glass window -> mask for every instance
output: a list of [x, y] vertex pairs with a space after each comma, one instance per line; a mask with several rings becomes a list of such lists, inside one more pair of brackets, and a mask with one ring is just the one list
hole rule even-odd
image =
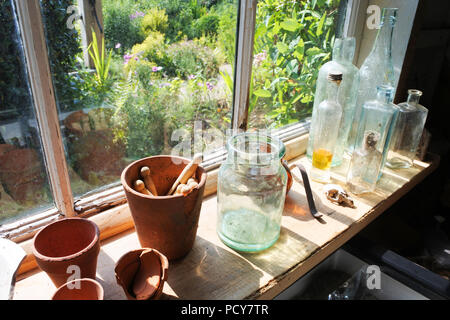
[[325, 63], [331, 59], [331, 53], [334, 40], [338, 14], [339, 0], [315, 0], [299, 1], [277, 0], [264, 0], [258, 1], [255, 32], [253, 66], [249, 110], [249, 128], [276, 128], [300, 121], [311, 115], [315, 90], [315, 83], [319, 68]]
[[53, 207], [52, 193], [50, 188], [42, 150], [39, 129], [35, 116], [20, 34], [18, 28], [16, 12], [12, 1], [0, 1], [0, 33], [2, 37], [0, 44], [0, 224], [4, 223]]
[[[187, 141], [191, 150], [207, 146], [209, 141], [193, 139], [193, 130], [216, 130], [223, 132], [230, 127], [233, 84], [233, 71], [238, 0], [208, 1], [136, 0], [103, 0], [96, 10], [89, 6], [90, 1], [81, 1], [84, 6], [84, 12], [71, 0], [56, 1], [41, 1], [51, 69], [56, 95], [73, 193], [77, 196], [118, 182], [120, 174], [127, 164], [139, 158], [161, 154], [170, 154], [172, 149]], [[77, 23], [77, 14], [84, 14], [83, 23]]]

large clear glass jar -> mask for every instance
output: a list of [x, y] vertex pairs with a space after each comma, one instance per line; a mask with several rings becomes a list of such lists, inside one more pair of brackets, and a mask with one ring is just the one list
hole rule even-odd
[[[353, 120], [355, 110], [357, 93], [359, 82], [359, 69], [353, 64], [356, 42], [354, 37], [336, 38], [334, 43], [333, 50], [332, 60], [326, 63], [320, 68], [316, 84], [313, 110], [311, 122], [311, 128], [317, 120], [317, 113], [318, 105], [327, 98], [327, 92], [328, 74], [334, 70], [341, 72], [343, 76], [339, 88], [339, 93], [338, 100], [343, 110], [342, 118], [338, 136], [332, 160], [331, 167], [338, 166], [342, 163], [344, 151], [347, 145], [347, 140]], [[312, 160], [313, 149], [312, 151], [313, 134], [311, 130], [307, 153], [308, 160]]]
[[428, 109], [418, 103], [422, 92], [411, 88], [408, 92], [408, 98], [406, 102], [397, 105], [399, 109], [396, 122], [388, 150], [386, 166], [393, 169], [402, 168], [408, 168], [412, 166], [415, 156], [423, 131], [428, 112]]
[[383, 155], [385, 151], [385, 146], [389, 138], [392, 124], [395, 119], [396, 109], [392, 103], [393, 88], [388, 86], [378, 86], [377, 99], [368, 101], [363, 105], [360, 119], [358, 121], [358, 129], [356, 139], [355, 149], [352, 154], [351, 160], [347, 175], [347, 184], [351, 193], [358, 194], [374, 191], [383, 165]]
[[311, 131], [310, 141], [312, 152], [312, 164], [310, 173], [311, 179], [321, 182], [326, 183], [330, 181], [330, 169], [338, 139], [339, 131], [343, 110], [338, 98], [340, 86], [342, 79], [342, 73], [338, 71], [331, 71], [328, 75], [328, 81], [326, 89], [327, 94], [327, 98], [320, 103], [315, 110], [315, 120], [311, 125]]
[[361, 111], [365, 102], [371, 100], [376, 99], [377, 95], [377, 87], [381, 85], [387, 85], [394, 88], [393, 97], [395, 94], [395, 77], [392, 59], [392, 41], [394, 30], [396, 24], [398, 8], [383, 8], [382, 10], [380, 26], [374, 44], [370, 53], [364, 61], [359, 70], [360, 80], [356, 104], [354, 119], [348, 138], [346, 151], [351, 154], [355, 145], [355, 141], [358, 127], [358, 120], [361, 116]]
[[251, 252], [263, 250], [274, 244], [279, 237], [286, 193], [287, 172], [280, 162], [285, 153], [285, 146], [280, 140], [260, 133], [243, 133], [231, 137], [227, 144], [228, 155], [226, 161], [221, 165], [218, 176], [217, 199], [218, 207], [217, 232], [221, 240], [228, 246], [236, 250]]

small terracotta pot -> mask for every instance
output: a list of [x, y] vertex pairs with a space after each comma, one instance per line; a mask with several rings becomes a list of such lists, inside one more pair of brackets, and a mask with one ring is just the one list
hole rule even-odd
[[104, 291], [102, 286], [97, 281], [87, 278], [82, 279], [77, 279], [73, 281], [70, 281], [58, 288], [52, 297], [52, 300], [103, 300], [104, 296]]
[[[33, 240], [33, 253], [39, 266], [52, 280], [56, 287], [60, 287], [67, 282], [69, 277], [74, 276], [76, 271], [76, 267], [79, 267], [80, 274], [78, 278], [88, 278], [95, 279], [96, 273], [97, 260], [100, 249], [99, 236], [99, 228], [95, 223], [87, 219], [79, 218], [66, 218], [52, 223], [40, 230], [35, 236]], [[76, 266], [75, 268], [67, 270], [69, 266]]]
[[[121, 285], [127, 298], [130, 300], [137, 300], [132, 288], [138, 272], [141, 266], [141, 255], [153, 252], [159, 257], [159, 262], [157, 266], [152, 266], [155, 267], [160, 268], [160, 281], [156, 291], [149, 299], [154, 300], [158, 299], [162, 293], [164, 285], [168, 277], [168, 273], [169, 263], [167, 258], [157, 250], [148, 248], [144, 248], [140, 249], [134, 250], [125, 254], [116, 262], [115, 273], [117, 283]], [[148, 269], [152, 269], [150, 266]]]
[[147, 166], [151, 169], [151, 176], [155, 184], [158, 194], [165, 195], [169, 190], [183, 169], [190, 161], [189, 159], [171, 156], [154, 156], [135, 161], [123, 170], [121, 180], [125, 192], [141, 246], [148, 248], [154, 248], [166, 256], [169, 260], [181, 258], [190, 251], [195, 241], [203, 196], [207, 174], [203, 168], [199, 166], [196, 172], [196, 176], [199, 182], [198, 187], [185, 196], [180, 194], [168, 196], [156, 196], [142, 194], [132, 188], [133, 182], [138, 179], [140, 167]]

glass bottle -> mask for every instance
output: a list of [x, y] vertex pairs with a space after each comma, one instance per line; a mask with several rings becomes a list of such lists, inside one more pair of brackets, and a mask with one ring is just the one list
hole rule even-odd
[[[359, 77], [358, 68], [353, 64], [356, 42], [352, 36], [347, 38], [337, 38], [334, 43], [333, 50], [332, 60], [326, 63], [320, 68], [316, 84], [313, 112], [311, 122], [311, 128], [317, 120], [317, 115], [316, 111], [319, 104], [328, 97], [326, 91], [328, 75], [332, 69], [343, 73], [343, 79], [339, 87], [339, 95], [338, 99], [343, 109], [343, 113], [336, 146], [334, 152], [331, 167], [338, 166], [341, 164], [355, 110], [358, 85], [359, 85]], [[308, 159], [312, 160], [312, 144], [313, 138], [310, 130], [310, 137], [307, 150], [307, 155]]]
[[310, 140], [311, 140], [312, 157], [311, 178], [317, 181], [326, 183], [330, 181], [330, 169], [337, 142], [343, 110], [338, 98], [339, 94], [339, 88], [343, 77], [341, 72], [337, 71], [331, 71], [328, 75], [326, 91], [328, 97], [318, 105], [315, 111], [315, 121], [312, 125], [310, 130], [311, 134]]
[[218, 208], [217, 229], [218, 236], [227, 246], [240, 251], [254, 252], [266, 249], [275, 243], [280, 234], [281, 220], [286, 195], [287, 175], [285, 168], [281, 165], [281, 160], [285, 153], [285, 146], [280, 140], [260, 133], [241, 133], [230, 138], [227, 143], [228, 156], [225, 162], [221, 165], [218, 176], [217, 199]]
[[388, 139], [390, 128], [396, 112], [396, 109], [392, 107], [392, 102], [393, 87], [383, 85], [378, 87], [376, 100], [367, 101], [363, 106], [358, 124], [356, 139], [355, 149], [352, 155], [347, 175], [347, 185], [351, 193], [358, 194], [374, 191], [381, 172], [383, 161], [383, 154], [385, 147], [386, 139]]
[[[397, 17], [398, 8], [383, 8], [382, 10], [380, 27], [378, 32], [372, 49], [359, 70], [360, 80], [356, 104], [354, 119], [360, 119], [362, 107], [365, 102], [376, 98], [377, 94], [377, 87], [380, 85], [387, 85], [395, 88], [395, 78], [392, 57], [392, 40]], [[353, 121], [347, 143], [347, 152], [351, 154], [355, 145], [355, 140], [358, 127], [357, 121]], [[396, 93], [394, 88], [393, 96]]]
[[408, 98], [406, 102], [398, 104], [399, 111], [397, 116], [397, 120], [394, 129], [388, 150], [386, 165], [387, 166], [394, 169], [401, 168], [408, 168], [412, 166], [413, 162], [423, 131], [428, 112], [428, 109], [418, 103], [423, 92], [411, 88], [408, 92]]

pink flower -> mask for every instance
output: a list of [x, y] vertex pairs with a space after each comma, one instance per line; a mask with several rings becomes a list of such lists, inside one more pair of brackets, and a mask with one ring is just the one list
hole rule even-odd
[[159, 84], [159, 88], [161, 88], [171, 86], [171, 84], [167, 82], [164, 82], [166, 83]]
[[189, 74], [188, 79], [191, 80], [195, 79], [195, 75], [190, 75]]
[[154, 66], [153, 68], [152, 66], [152, 70], [153, 72], [157, 72], [163, 69], [161, 68], [163, 67], [157, 66], [159, 67]]
[[253, 59], [254, 64], [258, 66], [258, 65], [262, 65], [261, 64], [267, 57], [267, 53], [264, 49], [262, 52], [257, 54], [254, 57], [254, 61]]
[[129, 61], [133, 56], [133, 55], [126, 54], [123, 56], [124, 60], [124, 64], [127, 64]]
[[118, 42], [115, 46], [116, 49], [119, 49], [121, 46], [120, 42], [119, 44]]
[[145, 13], [138, 11], [137, 11], [133, 14], [132, 14], [129, 16], [131, 20], [133, 20], [139, 17], [141, 17], [145, 16]]
[[208, 90], [212, 90], [214, 88], [213, 84], [209, 83], [211, 82], [206, 82], [206, 85]]

